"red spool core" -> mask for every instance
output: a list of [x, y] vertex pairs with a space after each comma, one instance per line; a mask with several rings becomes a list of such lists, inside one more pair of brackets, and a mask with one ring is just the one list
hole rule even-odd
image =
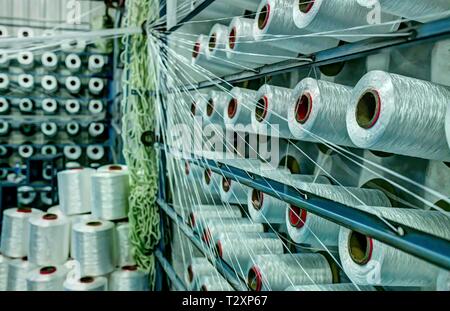
[[209, 185], [211, 181], [211, 179], [212, 171], [210, 169], [206, 169], [204, 173], [204, 176], [206, 184]]
[[268, 4], [264, 5], [259, 13], [258, 18], [258, 28], [262, 30], [267, 26], [269, 20], [270, 14], [270, 4], [266, 3]]
[[44, 215], [43, 214], [42, 219], [47, 220], [54, 220], [58, 219], [58, 216], [55, 214], [49, 213]]
[[188, 162], [185, 162], [185, 174], [188, 175], [190, 174], [190, 166]]
[[254, 189], [252, 191], [252, 205], [254, 209], [259, 211], [262, 208], [264, 200], [264, 193], [258, 190]]
[[43, 275], [48, 275], [52, 274], [57, 271], [57, 268], [53, 266], [47, 266], [40, 269], [40, 274]]
[[234, 99], [231, 99], [228, 105], [227, 114], [228, 112], [228, 116], [231, 120], [235, 116], [237, 111], [238, 103], [236, 98], [232, 98]]
[[258, 267], [253, 265], [249, 272], [247, 280], [249, 288], [254, 291], [261, 291], [262, 287], [262, 276], [260, 271]]
[[312, 98], [310, 94], [308, 93], [304, 93], [298, 100], [295, 108], [296, 116], [296, 120], [298, 123], [305, 124], [308, 119], [311, 113], [312, 109]]
[[89, 221], [91, 222], [87, 222], [86, 225], [96, 227], [96, 226], [100, 226], [103, 224], [99, 221]]
[[111, 171], [121, 171], [122, 169], [122, 167], [117, 165], [113, 165], [109, 166], [108, 170]]
[[218, 241], [216, 245], [216, 249], [218, 257], [221, 258], [223, 257], [223, 252], [222, 245], [220, 241]]
[[225, 178], [225, 176], [222, 180], [222, 187], [225, 192], [228, 192], [230, 190], [231, 186], [231, 179], [229, 178]]
[[88, 276], [80, 278], [80, 283], [84, 283], [85, 284], [89, 283], [93, 283], [95, 279], [93, 278], [95, 277]]
[[123, 265], [122, 270], [127, 271], [137, 271], [138, 269], [137, 265], [126, 265], [128, 266], [124, 266]]
[[194, 45], [193, 52], [192, 54], [193, 58], [197, 58], [199, 56], [200, 50], [200, 46], [201, 48], [200, 42], [196, 42]]
[[20, 213], [31, 213], [32, 211], [32, 209], [30, 208], [20, 207], [22, 208], [17, 208], [16, 211]]
[[236, 27], [233, 27], [230, 32], [229, 37], [229, 46], [232, 50], [233, 49], [235, 48], [236, 38], [236, 34], [237, 32]]
[[295, 227], [299, 229], [303, 227], [306, 221], [307, 215], [307, 211], [298, 207], [294, 206], [290, 206], [289, 213], [289, 222], [292, 227]]

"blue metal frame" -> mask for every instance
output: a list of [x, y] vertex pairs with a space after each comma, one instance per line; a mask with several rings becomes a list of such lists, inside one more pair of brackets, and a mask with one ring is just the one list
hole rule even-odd
[[186, 236], [186, 237], [190, 239], [197, 249], [201, 251], [206, 258], [215, 266], [218, 271], [236, 290], [241, 291], [247, 291], [248, 289], [244, 281], [238, 277], [236, 272], [231, 269], [224, 261], [219, 258], [211, 257], [210, 253], [207, 248], [204, 244], [199, 238], [178, 214], [167, 203], [162, 200], [158, 200], [158, 203], [161, 208], [177, 225]]

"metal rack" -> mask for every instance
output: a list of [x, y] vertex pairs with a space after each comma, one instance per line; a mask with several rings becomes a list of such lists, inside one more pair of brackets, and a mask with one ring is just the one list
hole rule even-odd
[[[400, 233], [396, 232], [378, 217], [350, 207], [305, 193], [300, 196], [298, 190], [283, 183], [260, 176], [214, 160], [191, 156], [185, 160], [210, 169], [214, 172], [258, 190], [281, 199], [289, 204], [301, 207], [307, 211], [346, 227], [355, 230], [443, 268], [450, 269], [450, 244], [447, 240], [395, 223], [391, 224], [397, 228], [401, 228]], [[307, 56], [311, 61], [303, 61], [289, 60], [270, 65], [263, 66], [252, 71], [245, 71], [193, 84], [179, 86], [179, 91], [188, 91], [210, 87], [215, 85], [236, 83], [248, 80], [258, 79], [266, 76], [290, 72], [301, 69], [322, 66], [358, 58], [372, 54], [395, 47], [405, 47], [438, 40], [450, 37], [450, 18], [440, 20], [404, 29], [405, 36], [371, 39], [343, 45]], [[168, 215], [180, 228], [185, 235], [201, 250], [203, 246], [201, 242], [179, 216], [165, 201], [166, 197], [165, 192], [161, 190], [158, 202], [162, 212]], [[191, 20], [215, 1], [205, 0], [183, 18], [174, 26], [168, 30], [169, 34], [177, 30], [185, 23]], [[237, 289], [246, 289], [245, 284], [234, 273], [222, 268], [220, 261], [217, 267], [220, 273]], [[165, 189], [165, 164], [162, 160], [160, 170], [160, 189]], [[158, 146], [157, 146], [164, 157], [166, 147]], [[214, 263], [218, 260], [213, 257]]]

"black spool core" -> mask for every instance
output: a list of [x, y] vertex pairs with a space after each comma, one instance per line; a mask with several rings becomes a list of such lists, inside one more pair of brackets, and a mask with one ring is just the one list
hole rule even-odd
[[265, 118], [267, 114], [267, 104], [268, 106], [267, 98], [265, 97], [261, 97], [257, 103], [255, 110], [256, 119], [258, 122], [262, 122]]
[[355, 113], [355, 117], [358, 124], [361, 128], [368, 129], [374, 126], [379, 119], [380, 111], [380, 100], [377, 92], [372, 90], [368, 90], [361, 96], [357, 104]]
[[372, 240], [368, 237], [358, 232], [352, 231], [349, 236], [348, 241], [348, 250], [351, 258], [355, 263], [359, 265], [363, 265], [367, 264], [370, 260], [372, 255]]
[[270, 14], [270, 5], [268, 4], [266, 4], [261, 10], [259, 13], [258, 18], [258, 28], [262, 30], [263, 29], [266, 27]]
[[308, 13], [310, 11], [314, 4], [314, 0], [300, 0], [298, 1], [299, 5], [299, 10], [303, 13]]

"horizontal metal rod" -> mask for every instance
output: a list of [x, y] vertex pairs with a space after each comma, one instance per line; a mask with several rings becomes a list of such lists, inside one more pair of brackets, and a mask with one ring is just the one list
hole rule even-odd
[[312, 194], [301, 195], [298, 190], [293, 187], [231, 166], [227, 164], [219, 163], [215, 160], [201, 159], [191, 157], [188, 161], [211, 170], [231, 179], [280, 199], [294, 206], [297, 206], [326, 219], [345, 227], [359, 232], [438, 266], [450, 270], [450, 241], [431, 235], [410, 227], [390, 221], [393, 224], [403, 229], [405, 235], [400, 235], [393, 231], [388, 225], [375, 215], [333, 201], [318, 197]]
[[245, 71], [235, 74], [228, 75], [221, 78], [213, 79], [195, 84], [191, 84], [180, 87], [180, 91], [188, 91], [205, 88], [220, 84], [228, 83], [232, 84], [244, 81], [258, 79], [265, 76], [291, 72], [299, 69], [326, 65], [358, 58], [377, 53], [381, 51], [395, 47], [400, 48], [423, 43], [430, 40], [435, 41], [450, 36], [450, 18], [440, 20], [428, 23], [409, 29], [410, 36], [369, 39], [353, 43], [346, 44], [330, 49], [322, 51], [307, 57], [313, 58], [313, 62], [291, 60], [263, 66], [257, 69], [257, 74], [253, 71]]
[[182, 281], [178, 276], [172, 266], [166, 259], [163, 255], [160, 250], [155, 250], [155, 255], [162, 268], [170, 280], [172, 284], [176, 289], [178, 291], [187, 291], [186, 287]]
[[229, 282], [232, 287], [239, 291], [247, 291], [248, 289], [245, 283], [238, 277], [236, 273], [229, 268], [222, 260], [218, 258], [212, 257], [203, 242], [198, 239], [193, 232], [191, 228], [189, 228], [180, 216], [165, 202], [161, 200], [157, 200], [158, 204], [163, 211], [178, 225], [181, 230], [204, 255], [216, 268], [221, 275]]

